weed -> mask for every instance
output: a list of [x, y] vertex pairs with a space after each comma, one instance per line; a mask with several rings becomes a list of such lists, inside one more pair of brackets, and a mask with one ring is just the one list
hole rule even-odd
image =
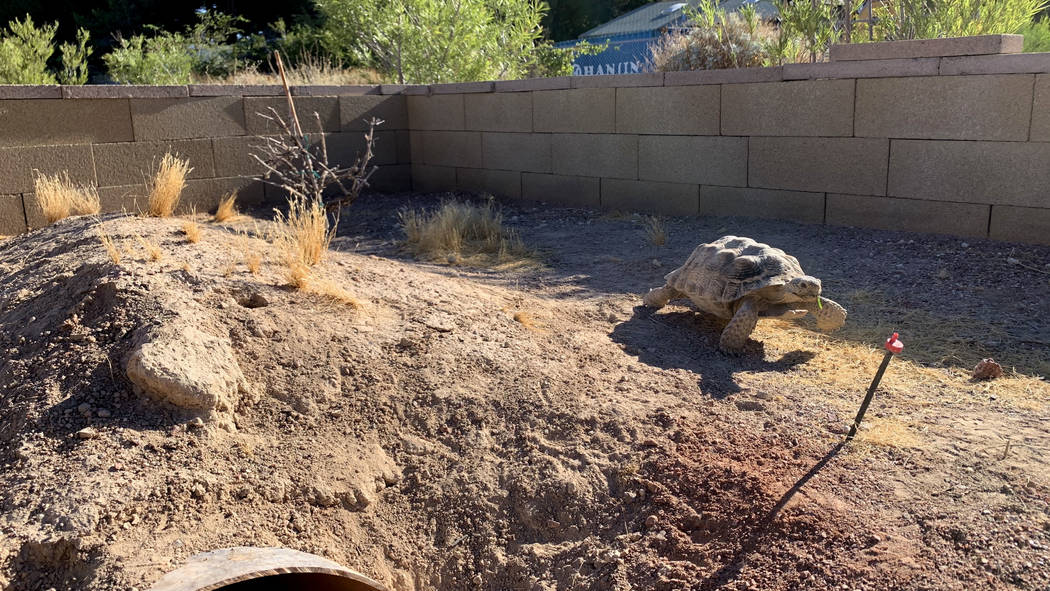
[[259, 276], [262, 258], [259, 253], [246, 250], [244, 260], [246, 265], [250, 273], [255, 276]]
[[533, 314], [527, 311], [518, 311], [513, 314], [513, 319], [519, 323], [528, 330], [536, 332], [542, 332], [539, 323]]
[[643, 226], [647, 241], [654, 246], [662, 246], [666, 244], [667, 234], [662, 221], [658, 216], [646, 216], [643, 220]]
[[100, 213], [100, 199], [96, 188], [86, 185], [79, 185], [72, 182], [67, 172], [51, 176], [34, 171], [34, 190], [48, 225], [71, 215], [94, 215]]
[[172, 215], [180, 199], [187, 175], [193, 169], [189, 167], [188, 160], [180, 159], [169, 152], [164, 155], [158, 168], [149, 183], [149, 192], [147, 210], [148, 215], [156, 217], [168, 217]]
[[161, 260], [163, 254], [160, 248], [143, 237], [139, 234], [135, 232], [134, 236], [146, 253], [149, 261], [156, 262]]
[[201, 232], [199, 224], [192, 220], [184, 220], [181, 226], [181, 229], [189, 243], [198, 243], [201, 237]]
[[290, 199], [287, 214], [277, 211], [276, 216], [276, 226], [274, 232], [274, 242], [280, 251], [286, 265], [294, 274], [298, 265], [308, 269], [323, 261], [335, 232], [335, 227], [331, 229], [324, 205], [319, 200]]
[[101, 222], [100, 221], [96, 227], [96, 231], [102, 244], [106, 251], [109, 258], [113, 264], [118, 265], [121, 263], [122, 257], [120, 250], [110, 236], [106, 232]]
[[237, 192], [233, 191], [225, 196], [220, 202], [214, 215], [214, 222], [221, 223], [236, 217], [238, 213], [235, 206], [235, 201], [237, 197]]
[[491, 201], [481, 205], [463, 202], [446, 201], [436, 210], [430, 213], [416, 210], [402, 210], [399, 215], [402, 229], [406, 236], [405, 245], [417, 257], [433, 260], [443, 259], [451, 263], [500, 264], [524, 262], [534, 258], [534, 253], [526, 248], [516, 233], [502, 228], [502, 217]]

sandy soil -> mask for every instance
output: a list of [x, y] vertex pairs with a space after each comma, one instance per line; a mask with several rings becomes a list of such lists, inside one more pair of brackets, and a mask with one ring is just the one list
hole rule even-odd
[[[259, 225], [250, 219], [224, 225], [204, 224], [200, 243], [187, 244], [176, 220], [109, 217], [104, 226], [125, 254], [120, 266], [109, 261], [89, 219], [77, 218], [0, 243], [0, 589], [142, 589], [198, 552], [235, 545], [284, 546], [315, 553], [365, 573], [395, 589], [1047, 589], [1050, 585], [1050, 335], [1046, 319], [1050, 248], [954, 238], [725, 218], [666, 220], [667, 245], [650, 245], [636, 216], [506, 205], [506, 222], [539, 252], [540, 264], [512, 269], [480, 269], [414, 261], [400, 249], [396, 210], [405, 203], [434, 204], [433, 196], [366, 197], [347, 212], [323, 273], [363, 301], [358, 310], [288, 288], [270, 245], [250, 236]], [[640, 307], [640, 296], [699, 244], [725, 234], [747, 235], [787, 250], [851, 313], [844, 330], [827, 337], [807, 324], [761, 323], [743, 357], [727, 357], [714, 351], [721, 325], [680, 301], [656, 313]], [[230, 343], [251, 391], [231, 413], [236, 429], [226, 430], [134, 393], [123, 370], [139, 330], [187, 324]], [[899, 330], [907, 348], [890, 366], [859, 438], [843, 447], [843, 434], [882, 356], [877, 348], [890, 330]], [[968, 370], [985, 355], [1001, 361], [1008, 375], [992, 382], [971, 381]], [[164, 258], [149, 262], [135, 234], [159, 244]], [[248, 273], [246, 251], [265, 256], [260, 275]], [[522, 311], [534, 320], [527, 326], [513, 318]]]

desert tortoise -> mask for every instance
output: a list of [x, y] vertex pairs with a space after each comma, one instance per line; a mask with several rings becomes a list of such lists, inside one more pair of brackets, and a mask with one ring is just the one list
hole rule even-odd
[[796, 259], [783, 251], [745, 237], [725, 236], [713, 242], [697, 246], [685, 263], [666, 276], [666, 284], [647, 293], [642, 300], [647, 307], [661, 308], [671, 299], [689, 297], [702, 311], [731, 320], [720, 336], [719, 348], [728, 353], [740, 353], [760, 317], [798, 319], [813, 311], [820, 330], [834, 330], [845, 324], [846, 310], [835, 302], [821, 296], [821, 281], [805, 274]]

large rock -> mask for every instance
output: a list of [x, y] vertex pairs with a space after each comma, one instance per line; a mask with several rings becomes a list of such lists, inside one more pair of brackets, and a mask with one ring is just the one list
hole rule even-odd
[[154, 399], [171, 404], [218, 423], [225, 428], [233, 428], [233, 412], [244, 397], [250, 394], [250, 388], [236, 360], [229, 340], [203, 332], [187, 322], [177, 321], [142, 329], [136, 339], [136, 345], [129, 355], [126, 368], [128, 378], [146, 395]]

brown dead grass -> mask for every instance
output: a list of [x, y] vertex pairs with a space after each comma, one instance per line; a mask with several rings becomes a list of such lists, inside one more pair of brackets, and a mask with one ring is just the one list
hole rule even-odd
[[213, 221], [217, 223], [222, 223], [236, 218], [238, 214], [235, 204], [238, 192], [234, 191], [224, 196], [220, 201], [218, 206], [214, 215]]
[[196, 221], [190, 220], [185, 220], [180, 227], [188, 242], [193, 243], [199, 243], [201, 236], [201, 230], [199, 225]]
[[335, 234], [335, 228], [331, 228], [323, 203], [302, 199], [291, 199], [289, 203], [288, 213], [278, 212], [275, 220], [274, 241], [290, 272], [295, 273], [298, 266], [303, 266], [308, 269], [322, 262], [326, 257], [329, 245]]
[[103, 225], [100, 221], [96, 227], [96, 232], [111, 262], [116, 265], [120, 265], [122, 260], [122, 256], [121, 252], [115, 243], [105, 230]]
[[655, 216], [646, 216], [643, 220], [643, 228], [648, 242], [654, 246], [662, 246], [666, 244], [667, 236], [666, 230], [661, 219]]
[[46, 220], [50, 224], [73, 215], [97, 215], [100, 211], [100, 199], [96, 188], [88, 185], [78, 184], [71, 181], [68, 172], [54, 175], [41, 174], [34, 170], [34, 190]]
[[169, 217], [174, 213], [186, 184], [186, 177], [192, 169], [189, 165], [188, 160], [181, 159], [169, 152], [164, 155], [158, 168], [150, 180], [147, 208], [147, 214], [154, 217]]
[[[344, 68], [323, 57], [315, 56], [306, 56], [299, 59], [295, 65], [286, 68], [285, 73], [289, 85], [369, 85], [378, 84], [384, 81], [382, 75], [376, 70], [364, 68]], [[260, 72], [258, 68], [253, 66], [224, 78], [202, 78], [199, 82], [207, 84], [259, 85], [279, 85], [283, 82], [278, 74]]]
[[865, 419], [858, 431], [855, 440], [859, 442], [879, 447], [904, 448], [922, 448], [922, 440], [910, 426], [901, 420], [890, 418]]
[[528, 330], [536, 332], [543, 332], [542, 327], [535, 316], [531, 312], [523, 310], [514, 312], [513, 319], [519, 323]]
[[137, 241], [145, 252], [148, 260], [152, 262], [159, 262], [163, 257], [163, 252], [158, 246], [136, 232], [134, 235]]
[[535, 262], [535, 253], [525, 247], [517, 233], [502, 227], [502, 215], [490, 200], [482, 205], [464, 202], [447, 201], [431, 212], [416, 210], [402, 210], [399, 215], [407, 249], [419, 258], [435, 261], [446, 261], [451, 264], [466, 264], [506, 268]]

